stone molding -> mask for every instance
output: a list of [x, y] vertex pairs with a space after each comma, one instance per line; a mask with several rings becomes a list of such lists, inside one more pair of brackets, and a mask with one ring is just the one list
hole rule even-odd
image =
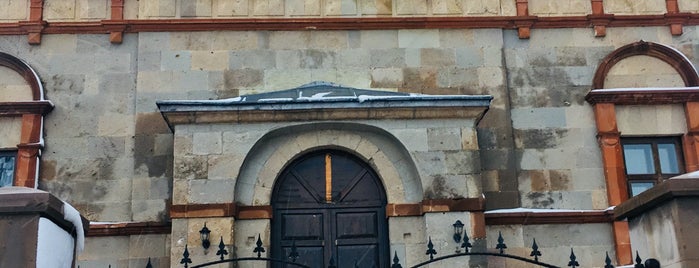
[[86, 233], [86, 237], [120, 236], [140, 235], [153, 234], [171, 234], [171, 222], [121, 222], [119, 223], [90, 223], [88, 232]]
[[584, 16], [560, 16], [544, 17], [524, 15], [520, 16], [437, 17], [371, 17], [349, 18], [300, 18], [220, 19], [169, 19], [125, 20], [112, 18], [107, 20], [83, 22], [79, 21], [67, 22], [23, 21], [12, 23], [0, 23], [0, 35], [28, 35], [30, 44], [40, 44], [42, 34], [68, 34], [109, 33], [112, 43], [119, 43], [122, 33], [184, 31], [219, 31], [223, 30], [236, 31], [269, 30], [366, 30], [393, 29], [482, 28], [518, 29], [521, 38], [528, 38], [529, 29], [564, 28], [584, 28], [595, 27], [595, 36], [605, 36], [605, 27], [631, 27], [670, 26], [671, 32], [676, 35], [681, 34], [681, 26], [699, 25], [699, 14], [691, 13], [673, 13], [654, 15], [619, 15], [597, 13]]
[[[233, 217], [239, 220], [262, 219], [272, 219], [272, 206], [268, 205], [252, 206], [247, 206], [234, 203], [221, 203], [217, 204], [196, 204], [172, 205], [170, 209], [170, 218], [196, 218], [219, 217]], [[461, 199], [426, 199], [419, 203], [408, 203], [398, 204], [390, 203], [386, 205], [386, 217], [422, 216], [426, 213], [449, 212], [482, 212], [485, 208], [485, 200], [482, 198], [465, 198]]]
[[568, 212], [547, 212], [543, 213], [531, 212], [506, 212], [486, 213], [485, 216], [486, 225], [525, 225], [548, 224], [572, 224], [595, 223], [613, 223], [612, 211], [608, 210], [604, 210], [602, 211], [590, 211]]
[[619, 105], [640, 105], [638, 104], [649, 105], [676, 104], [680, 103], [695, 102], [699, 102], [699, 87], [694, 87], [690, 88], [669, 88], [665, 90], [657, 90], [640, 88], [632, 90], [616, 91], [618, 90], [608, 90], [600, 89], [591, 91], [585, 98], [590, 104], [605, 103], [611, 103]]
[[592, 89], [603, 89], [605, 80], [607, 75], [613, 66], [619, 62], [631, 56], [650, 56], [661, 60], [673, 67], [682, 78], [686, 87], [694, 87], [699, 86], [699, 76], [693, 65], [688, 58], [672, 47], [652, 42], [647, 42], [642, 40], [621, 47], [606, 56], [598, 66], [593, 78], [592, 85]]
[[699, 197], [699, 177], [683, 179], [685, 178], [669, 179], [627, 200], [623, 203], [615, 207], [614, 212], [614, 218], [617, 220], [622, 220], [635, 217], [641, 215], [645, 212], [674, 199], [685, 197]]

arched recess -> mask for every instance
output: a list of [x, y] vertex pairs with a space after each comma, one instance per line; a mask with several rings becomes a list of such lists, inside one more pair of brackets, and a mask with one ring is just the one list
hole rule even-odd
[[289, 255], [295, 245], [299, 245], [298, 249], [299, 257], [297, 262], [312, 267], [328, 267], [332, 258], [339, 264], [348, 264], [354, 262], [357, 267], [388, 267], [388, 223], [386, 217], [386, 198], [384, 188], [373, 169], [365, 162], [351, 153], [333, 149], [322, 149], [307, 153], [290, 163], [275, 182], [272, 207], [274, 215], [272, 219], [272, 257], [282, 259]]
[[370, 125], [355, 123], [311, 123], [284, 127], [271, 131], [258, 140], [250, 150], [244, 161], [236, 181], [234, 198], [237, 203], [244, 205], [271, 205], [272, 190], [276, 179], [286, 167], [296, 159], [308, 152], [321, 149], [332, 149], [349, 152], [369, 164], [386, 188], [387, 202], [392, 203], [416, 203], [422, 201], [423, 191], [413, 159], [399, 140], [385, 130]]
[[[600, 64], [593, 79], [593, 89], [585, 98], [593, 106], [599, 144], [601, 151], [609, 205], [616, 206], [629, 199], [629, 194], [622, 145], [621, 141], [622, 137], [617, 120], [617, 112], [622, 106], [635, 105], [653, 106], [657, 105], [680, 104], [684, 106], [687, 126], [687, 132], [682, 136], [687, 172], [699, 167], [696, 161], [699, 149], [699, 124], [693, 122], [699, 122], [699, 90], [693, 87], [699, 86], [699, 76], [694, 66], [684, 55], [672, 47], [651, 42], [640, 41], [623, 46], [606, 56]], [[660, 60], [672, 67], [681, 78], [684, 83], [685, 87], [675, 87], [648, 89], [644, 87], [619, 89], [605, 89], [605, 82], [610, 71], [614, 65], [632, 56], [649, 56]], [[629, 235], [628, 221], [614, 221], [613, 226], [616, 252], [619, 264], [632, 264], [632, 253]]]
[[32, 100], [24, 101], [10, 101], [0, 102], [0, 117], [7, 118], [19, 118], [21, 121], [20, 135], [19, 142], [16, 146], [16, 155], [13, 185], [36, 188], [37, 184], [39, 164], [39, 159], [43, 145], [42, 135], [43, 125], [43, 116], [53, 109], [53, 104], [44, 98], [44, 91], [40, 80], [36, 72], [24, 61], [18, 58], [8, 54], [0, 52], [0, 67], [5, 67], [18, 73], [27, 83], [31, 91]]
[[603, 89], [606, 77], [613, 66], [619, 62], [629, 57], [636, 56], [648, 56], [656, 58], [668, 63], [671, 67], [675, 69], [682, 78], [687, 87], [699, 86], [699, 76], [696, 70], [690, 61], [685, 56], [675, 49], [671, 47], [656, 43], [643, 41], [641, 40], [621, 47], [608, 55], [604, 58], [598, 67], [594, 76], [592, 85], [594, 89]]

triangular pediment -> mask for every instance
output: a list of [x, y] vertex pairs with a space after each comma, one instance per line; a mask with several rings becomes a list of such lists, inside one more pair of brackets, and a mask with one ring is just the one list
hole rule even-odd
[[489, 107], [492, 99], [491, 95], [431, 95], [353, 88], [326, 82], [314, 82], [294, 88], [264, 93], [244, 95], [233, 98], [217, 100], [169, 100], [157, 102], [158, 107], [171, 128], [176, 124], [233, 122], [238, 123], [331, 120], [403, 119], [469, 118], [474, 118], [477, 122]]

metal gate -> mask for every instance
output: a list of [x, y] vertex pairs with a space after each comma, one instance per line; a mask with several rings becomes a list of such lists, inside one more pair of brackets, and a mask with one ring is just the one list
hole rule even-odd
[[[508, 249], [500, 232], [494, 250], [483, 252], [470, 252], [472, 245], [469, 240], [468, 236], [464, 236], [463, 241], [460, 246], [464, 251], [463, 253], [458, 253], [437, 257], [434, 256], [438, 254], [430, 237], [428, 241], [426, 254], [430, 259], [410, 267], [412, 268], [425, 267], [431, 264], [437, 264], [442, 261], [449, 259], [467, 256], [488, 256], [511, 259], [548, 268], [570, 267], [574, 268], [579, 267], [585, 267], [600, 266], [601, 262], [596, 262], [592, 261], [582, 264], [578, 261], [572, 247], [567, 266], [559, 266], [539, 261], [542, 254], [534, 238], [531, 248], [532, 249], [528, 257], [506, 254], [504, 249]], [[186, 245], [180, 263], [185, 268], [193, 268], [206, 267], [223, 263], [236, 263], [248, 261], [259, 262], [264, 262], [272, 264], [285, 264], [292, 267], [315, 268], [325, 268], [323, 267], [312, 267], [302, 264], [296, 262], [299, 256], [294, 243], [286, 260], [267, 258], [262, 257], [262, 253], [266, 252], [259, 234], [256, 246], [252, 251], [258, 257], [249, 257], [225, 259], [228, 254], [222, 239], [218, 246], [219, 249], [216, 254], [221, 259], [219, 260], [191, 266], [192, 262]], [[644, 262], [636, 251], [634, 268], [660, 268], [660, 263], [655, 259], [648, 259]], [[390, 268], [403, 268], [395, 251]], [[611, 259], [607, 253], [604, 259], [604, 268], [614, 268]], [[326, 268], [337, 268], [337, 266], [331, 258], [330, 265]], [[153, 268], [149, 259], [146, 268]], [[356, 263], [351, 267], [358, 267]], [[353, 264], [342, 264], [345, 266]]]

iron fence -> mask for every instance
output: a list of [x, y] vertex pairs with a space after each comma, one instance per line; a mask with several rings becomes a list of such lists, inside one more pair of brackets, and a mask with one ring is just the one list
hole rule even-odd
[[[571, 248], [567, 266], [559, 266], [539, 261], [542, 254], [535, 239], [533, 239], [530, 253], [528, 257], [513, 255], [505, 253], [507, 246], [500, 232], [494, 250], [482, 252], [475, 252], [471, 251], [472, 246], [468, 236], [465, 235], [462, 242], [459, 247], [465, 251], [442, 256], [435, 257], [438, 253], [434, 247], [431, 237], [428, 239], [427, 248], [425, 254], [430, 259], [410, 267], [413, 268], [424, 267], [430, 264], [434, 264], [449, 259], [467, 256], [487, 256], [510, 259], [543, 267], [549, 268], [570, 267], [574, 268], [579, 267], [583, 267], [576, 257], [573, 247]], [[291, 250], [286, 259], [278, 259], [261, 257], [266, 251], [261, 240], [259, 233], [256, 245], [252, 252], [258, 256], [254, 257], [234, 258], [225, 259], [225, 255], [229, 254], [224, 243], [222, 237], [215, 255], [219, 256], [219, 260], [209, 262], [193, 266], [188, 266], [193, 263], [186, 245], [180, 261], [184, 268], [200, 268], [223, 263], [235, 263], [247, 261], [286, 264], [293, 267], [316, 268], [320, 267], [311, 267], [296, 262], [300, 256], [297, 250], [295, 243], [292, 243]], [[644, 262], [636, 250], [634, 268], [659, 268], [660, 264], [658, 260], [650, 258]], [[390, 268], [403, 268], [403, 267], [396, 251], [394, 251], [394, 257], [392, 258]], [[614, 268], [612, 261], [607, 252], [603, 262], [604, 268]], [[331, 257], [327, 268], [338, 268], [336, 263]], [[599, 266], [599, 264], [589, 263], [585, 266]], [[152, 268], [150, 258], [146, 268]], [[354, 267], [358, 267], [355, 262]]]

